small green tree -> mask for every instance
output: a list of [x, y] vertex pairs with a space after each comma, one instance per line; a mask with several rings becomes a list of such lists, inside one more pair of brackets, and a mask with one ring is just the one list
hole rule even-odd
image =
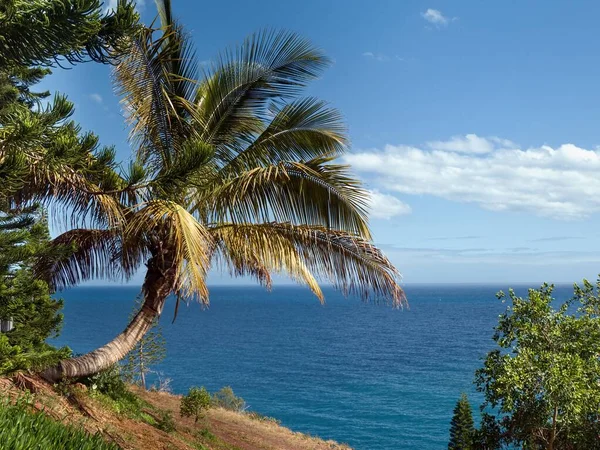
[[455, 406], [451, 422], [450, 433], [450, 439], [448, 447], [449, 450], [472, 450], [474, 447], [474, 442], [475, 430], [471, 407], [466, 394], [463, 393]]
[[[600, 358], [600, 312], [600, 278], [596, 287], [584, 279], [582, 287], [575, 285], [575, 297], [554, 309], [553, 286], [545, 284], [539, 289], [530, 289], [527, 298], [518, 297], [513, 290], [509, 291], [510, 306], [500, 318], [493, 338], [499, 347], [488, 354], [483, 367], [476, 372], [476, 382], [479, 390], [484, 393], [486, 399], [481, 409], [495, 409], [498, 415], [486, 414], [486, 429], [494, 433], [492, 441], [511, 447], [538, 449], [600, 449], [598, 438], [600, 431]], [[499, 292], [499, 298], [504, 299], [504, 294]]]
[[230, 386], [226, 386], [215, 392], [212, 396], [212, 405], [215, 406], [234, 411], [243, 411], [245, 408], [245, 402], [243, 398], [236, 396], [231, 387]]
[[0, 374], [22, 369], [40, 368], [55, 363], [71, 353], [68, 348], [57, 350], [45, 342], [47, 338], [57, 336], [62, 322], [62, 316], [59, 312], [62, 307], [62, 301], [51, 297], [48, 284], [34, 277], [32, 267], [36, 259], [44, 255], [48, 248], [49, 235], [46, 220], [39, 208], [33, 207], [23, 210], [10, 210], [6, 207], [4, 212], [0, 212], [0, 319], [12, 319], [13, 327], [10, 331], [0, 334]]
[[199, 388], [191, 387], [187, 395], [182, 397], [180, 409], [180, 415], [183, 417], [194, 417], [196, 423], [202, 417], [204, 413], [211, 405], [211, 397], [208, 391], [203, 387]]
[[[146, 390], [146, 375], [152, 371], [150, 367], [163, 361], [166, 355], [166, 342], [162, 335], [162, 331], [157, 318], [155, 318], [152, 327], [128, 354], [122, 366], [122, 374], [124, 379], [128, 382], [138, 384]], [[130, 321], [138, 313], [142, 305], [142, 298], [137, 298], [134, 310], [130, 316]]]

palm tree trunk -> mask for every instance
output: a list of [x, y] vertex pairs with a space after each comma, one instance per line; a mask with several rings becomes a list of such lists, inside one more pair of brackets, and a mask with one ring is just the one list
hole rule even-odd
[[135, 346], [152, 326], [154, 319], [161, 315], [166, 299], [172, 290], [176, 273], [176, 269], [172, 261], [165, 262], [164, 254], [159, 256], [153, 256], [148, 263], [148, 269], [142, 290], [144, 294], [144, 302], [141, 309], [134, 317], [124, 331], [109, 343], [87, 354], [77, 357], [62, 361], [57, 365], [46, 370], [41, 374], [47, 380], [53, 382], [68, 378], [77, 378], [91, 375], [108, 368], [126, 356]]

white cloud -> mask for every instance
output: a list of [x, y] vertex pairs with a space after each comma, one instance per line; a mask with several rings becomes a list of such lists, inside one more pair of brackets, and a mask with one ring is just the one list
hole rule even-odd
[[440, 11], [435, 9], [429, 8], [425, 12], [421, 14], [424, 19], [429, 22], [439, 27], [448, 25], [449, 22], [457, 19], [455, 18], [449, 18], [443, 15]]
[[477, 204], [486, 209], [497, 211], [523, 211], [542, 216], [568, 220], [583, 218], [600, 211], [600, 149], [584, 149], [571, 144], [565, 144], [555, 148], [544, 146], [534, 148], [522, 149], [510, 141], [498, 138], [483, 138], [473, 134], [444, 141], [429, 142], [424, 148], [387, 145], [383, 150], [372, 150], [346, 155], [345, 160], [357, 170], [372, 177], [371, 184], [375, 187], [391, 192], [416, 195], [430, 195], [454, 201]]
[[395, 216], [407, 214], [411, 214], [411, 210], [410, 206], [391, 195], [384, 194], [376, 190], [370, 191], [370, 216], [374, 218], [389, 219]]
[[[479, 137], [474, 134], [468, 134], [464, 136], [455, 136], [446, 141], [432, 141], [427, 143], [428, 147], [433, 150], [446, 151], [462, 153], [491, 153], [494, 149], [495, 140], [502, 141], [498, 138], [494, 138], [488, 139]], [[510, 141], [506, 144], [510, 147]]]
[[101, 104], [103, 103], [103, 99], [102, 96], [96, 93], [93, 93], [92, 95], [91, 93], [89, 97], [95, 102], [99, 104]]

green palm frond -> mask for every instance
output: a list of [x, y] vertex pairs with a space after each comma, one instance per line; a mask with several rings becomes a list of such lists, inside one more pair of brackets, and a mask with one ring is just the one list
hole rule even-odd
[[192, 188], [206, 185], [206, 180], [214, 177], [214, 165], [213, 161], [214, 151], [213, 147], [198, 139], [192, 138], [182, 143], [180, 150], [173, 158], [171, 166], [155, 176], [150, 185], [155, 190], [155, 194], [161, 197], [167, 198], [176, 197], [180, 192], [183, 195]]
[[[165, 35], [166, 42], [163, 51], [168, 48], [170, 55], [170, 63], [169, 72], [172, 78], [172, 95], [187, 101], [193, 101], [197, 88], [197, 81], [199, 77], [199, 68], [191, 40], [181, 25], [173, 18], [171, 0], [155, 0], [159, 14], [162, 31]], [[180, 116], [185, 116], [188, 108], [179, 110]]]
[[[330, 282], [347, 294], [356, 294], [366, 299], [389, 301], [396, 307], [405, 305], [405, 295], [399, 284], [400, 274], [379, 249], [359, 236], [342, 231], [330, 230], [320, 227], [303, 225], [299, 226], [283, 223], [265, 223], [263, 224], [233, 224], [218, 226], [211, 230], [223, 256], [234, 268], [234, 274], [251, 274], [257, 259], [267, 271], [286, 272], [296, 279], [304, 280], [317, 295], [321, 291], [315, 288], [317, 278]], [[306, 275], [300, 275], [302, 271], [306, 271]]]
[[[222, 175], [281, 162], [310, 160], [319, 157], [327, 157], [336, 156], [342, 153], [348, 143], [346, 135], [346, 127], [339, 112], [332, 108], [328, 107], [326, 103], [314, 98], [305, 98], [285, 105], [272, 108], [273, 118], [263, 132], [256, 137], [252, 136], [248, 145], [240, 149], [233, 145], [218, 147], [216, 154], [224, 166], [221, 171]], [[246, 139], [242, 139], [240, 144], [244, 145]]]
[[117, 280], [132, 275], [141, 263], [140, 257], [125, 264], [119, 258], [122, 243], [120, 234], [117, 230], [95, 229], [73, 229], [60, 235], [51, 241], [48, 254], [39, 259], [36, 269], [37, 274], [48, 281], [50, 285], [58, 289], [76, 285], [84, 281], [98, 278], [110, 280]]
[[198, 113], [198, 123], [203, 139], [214, 144], [220, 144], [235, 141], [243, 133], [256, 131], [257, 118], [263, 119], [271, 102], [294, 97], [306, 86], [307, 82], [317, 77], [330, 62], [324, 54], [307, 40], [295, 34], [282, 31], [264, 31], [252, 35], [240, 46], [221, 55], [198, 88], [196, 98]]
[[198, 296], [200, 301], [208, 304], [208, 290], [205, 283], [206, 274], [209, 268], [214, 246], [212, 237], [203, 224], [199, 222], [182, 206], [176, 202], [165, 200], [152, 200], [141, 206], [139, 210], [132, 212], [126, 232], [131, 239], [144, 236], [160, 252], [158, 256], [170, 261], [166, 266], [175, 265], [177, 274], [173, 291], [185, 298], [193, 298]]
[[195, 89], [195, 82], [190, 78], [195, 72], [194, 65], [191, 61], [189, 47], [181, 29], [176, 26], [162, 30], [162, 35], [157, 38], [155, 30], [145, 29], [132, 39], [130, 50], [115, 69], [114, 76], [118, 92], [122, 97], [122, 102], [130, 128], [130, 139], [138, 148], [138, 159], [145, 162], [156, 172], [170, 166], [173, 156], [178, 150], [184, 137], [190, 134], [185, 116], [194, 109], [186, 96], [191, 96]]
[[300, 224], [322, 225], [330, 228], [346, 230], [360, 235], [366, 238], [370, 237], [367, 222], [367, 195], [358, 182], [347, 175], [346, 166], [328, 165], [326, 160], [321, 159], [302, 163], [282, 163], [266, 167], [260, 167], [244, 172], [212, 189], [197, 195], [198, 212], [202, 216], [206, 215], [208, 223], [231, 221], [239, 223], [276, 221]]
[[75, 170], [68, 164], [49, 163], [37, 155], [29, 154], [28, 163], [28, 172], [25, 183], [12, 197], [13, 203], [21, 205], [33, 202], [40, 202], [63, 214], [55, 214], [53, 218], [59, 223], [74, 226], [84, 223], [93, 226], [116, 226], [123, 221], [123, 212], [120, 202], [115, 196], [106, 194], [99, 180], [94, 181], [84, 173]]

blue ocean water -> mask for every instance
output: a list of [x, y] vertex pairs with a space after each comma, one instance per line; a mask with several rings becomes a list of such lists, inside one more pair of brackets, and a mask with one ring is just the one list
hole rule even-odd
[[[326, 290], [326, 304], [322, 307], [307, 289], [299, 287], [279, 287], [269, 293], [257, 287], [215, 287], [211, 289], [211, 307], [205, 310], [196, 304], [181, 308], [176, 322], [171, 324], [174, 302], [170, 300], [160, 321], [167, 341], [167, 358], [158, 370], [171, 379], [174, 392], [183, 394], [191, 385], [204, 386], [213, 391], [229, 384], [256, 411], [281, 419], [282, 424], [296, 430], [347, 443], [359, 450], [447, 449], [449, 424], [455, 402], [463, 391], [468, 393], [476, 411], [482, 397], [474, 390], [473, 375], [483, 356], [493, 347], [492, 334], [498, 315], [507, 307], [495, 298], [495, 293], [508, 285], [415, 285], [406, 287], [411, 309], [397, 310], [344, 298], [336, 291]], [[63, 291], [65, 321], [62, 334], [54, 343], [69, 346], [77, 353], [83, 353], [107, 342], [124, 328], [139, 289], [132, 287], [88, 287]], [[555, 292], [557, 299], [567, 299], [572, 292], [571, 286], [558, 286]], [[516, 286], [517, 293], [526, 294], [526, 286]]]

